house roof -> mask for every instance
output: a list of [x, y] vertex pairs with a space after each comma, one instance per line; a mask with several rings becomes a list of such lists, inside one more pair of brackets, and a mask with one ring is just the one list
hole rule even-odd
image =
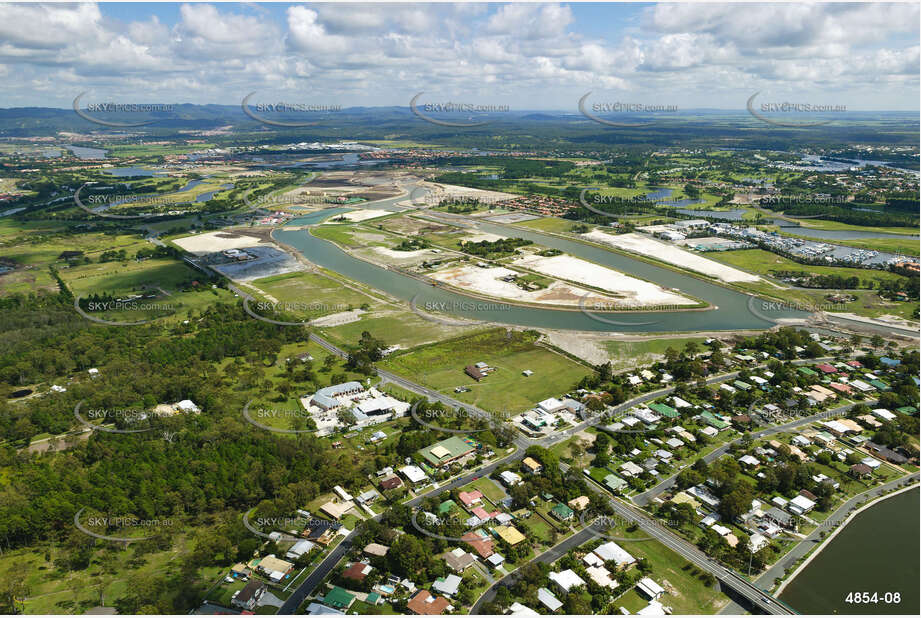
[[449, 461], [471, 452], [475, 450], [475, 446], [459, 436], [453, 436], [424, 448], [420, 449], [419, 453], [431, 464], [435, 466], [442, 465], [445, 461]]
[[461, 501], [465, 506], [469, 506], [473, 504], [482, 500], [483, 496], [482, 492], [478, 490], [474, 490], [469, 492], [459, 492], [458, 496]]
[[501, 525], [502, 526], [497, 526], [493, 529], [499, 536], [503, 540], [513, 546], [525, 540], [525, 536], [513, 526], [509, 526]]
[[385, 556], [389, 550], [390, 547], [376, 543], [370, 543], [364, 547], [363, 551], [367, 554], [377, 556]]
[[586, 582], [571, 569], [567, 569], [560, 572], [553, 572], [549, 573], [548, 578], [559, 586], [564, 590], [568, 592], [573, 588], [585, 585]]
[[570, 507], [561, 503], [559, 503], [550, 510], [555, 514], [561, 519], [565, 519], [573, 516], [574, 512]]
[[538, 600], [551, 611], [555, 611], [564, 605], [547, 589], [541, 587], [538, 591]]
[[613, 561], [619, 566], [631, 564], [637, 560], [631, 554], [622, 548], [616, 543], [612, 541], [608, 541], [595, 549], [594, 553], [598, 556], [605, 562]]
[[450, 602], [444, 597], [435, 597], [427, 590], [420, 590], [407, 602], [407, 609], [418, 615], [435, 615], [442, 614], [450, 606]]
[[644, 577], [637, 582], [637, 587], [651, 598], [654, 598], [664, 593], [666, 591], [661, 586], [649, 577]]
[[338, 608], [348, 608], [353, 602], [355, 597], [350, 593], [341, 587], [335, 586], [328, 592], [324, 596], [323, 602], [328, 605]]
[[346, 578], [362, 582], [373, 569], [370, 565], [359, 562], [355, 562], [342, 572], [342, 576]]
[[477, 560], [471, 553], [465, 551], [461, 548], [456, 548], [453, 550], [445, 553], [444, 556], [445, 561], [450, 568], [456, 571], [463, 571]]
[[402, 481], [397, 475], [391, 475], [387, 477], [380, 480], [380, 484], [382, 488], [387, 490], [396, 488], [402, 486]]
[[541, 464], [531, 457], [530, 456], [524, 458], [522, 462], [525, 467], [529, 468], [532, 472], [540, 468], [541, 468]]
[[435, 591], [451, 596], [457, 594], [462, 578], [455, 574], [450, 574], [445, 577], [436, 579], [432, 586]]
[[494, 553], [492, 539], [483, 536], [474, 531], [471, 531], [464, 534], [461, 538], [467, 543], [483, 558], [487, 558]]

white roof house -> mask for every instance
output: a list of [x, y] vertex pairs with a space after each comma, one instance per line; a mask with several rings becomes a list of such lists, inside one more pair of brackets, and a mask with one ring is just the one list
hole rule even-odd
[[188, 399], [180, 401], [176, 403], [174, 407], [178, 410], [185, 412], [199, 412], [200, 410], [198, 406], [195, 403]]
[[567, 593], [571, 591], [572, 589], [580, 586], [584, 586], [586, 582], [571, 569], [568, 569], [560, 572], [552, 572], [548, 575], [549, 579], [553, 582], [563, 591]]
[[891, 421], [897, 418], [895, 414], [886, 409], [879, 408], [872, 410], [872, 414], [883, 420], [887, 421]]
[[286, 553], [285, 557], [291, 559], [298, 559], [304, 554], [312, 550], [316, 546], [313, 542], [306, 540], [300, 540], [293, 545]]
[[797, 514], [803, 514], [808, 512], [815, 507], [815, 502], [801, 495], [798, 495], [789, 502], [788, 507], [789, 510]]
[[400, 472], [412, 483], [422, 482], [428, 478], [422, 469], [414, 465], [407, 465], [400, 469]]
[[518, 602], [514, 602], [510, 607], [506, 615], [519, 616], [537, 616], [540, 614], [538, 612]]
[[648, 409], [644, 408], [639, 408], [632, 411], [633, 416], [639, 419], [643, 422], [647, 424], [653, 424], [659, 421], [662, 417]]
[[759, 533], [755, 533], [750, 536], [749, 541], [749, 549], [754, 553], [758, 551], [768, 544], [768, 539]]
[[547, 413], [555, 412], [565, 407], [563, 403], [559, 400], [555, 398], [549, 398], [542, 401], [537, 404], [538, 408]]
[[637, 583], [636, 587], [650, 599], [652, 600], [656, 600], [666, 592], [662, 587], [649, 577], [644, 577]]
[[353, 495], [350, 495], [345, 489], [338, 485], [333, 487], [333, 491], [344, 501], [348, 501], [353, 499]]
[[457, 594], [462, 578], [455, 574], [451, 574], [441, 579], [436, 579], [432, 586], [433, 589], [438, 592], [448, 596], [453, 596]]
[[513, 486], [518, 484], [522, 482], [522, 479], [520, 475], [514, 472], [510, 471], [504, 471], [499, 474], [500, 478], [505, 485], [509, 486]]
[[615, 562], [618, 567], [622, 567], [633, 564], [637, 561], [632, 555], [622, 548], [616, 543], [612, 541], [608, 541], [595, 549], [594, 553], [605, 562]]
[[616, 588], [618, 584], [616, 580], [611, 579], [609, 571], [603, 566], [591, 566], [586, 568], [586, 572], [593, 581], [600, 586], [610, 588]]
[[740, 457], [738, 461], [744, 464], [751, 466], [756, 466], [760, 465], [760, 461], [752, 455], [747, 454]]
[[647, 606], [637, 611], [636, 615], [649, 616], [662, 616], [667, 615], [664, 607], [659, 601], [650, 601]]
[[632, 476], [640, 474], [643, 472], [643, 468], [633, 462], [628, 461], [621, 465], [619, 469], [627, 476]]
[[563, 604], [546, 588], [540, 588], [538, 591], [538, 600], [552, 612], [560, 608]]

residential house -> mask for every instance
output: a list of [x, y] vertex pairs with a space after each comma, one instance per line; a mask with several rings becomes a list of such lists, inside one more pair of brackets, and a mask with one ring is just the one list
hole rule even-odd
[[436, 579], [432, 586], [434, 590], [449, 597], [453, 597], [458, 593], [459, 587], [462, 581], [461, 577], [455, 574], [450, 574], [445, 577]]
[[530, 457], [525, 457], [522, 462], [522, 466], [525, 471], [531, 474], [539, 474], [542, 472], [543, 468], [542, 464]]
[[267, 588], [266, 584], [260, 580], [256, 579], [251, 579], [242, 589], [235, 593], [231, 600], [231, 605], [245, 611], [254, 612], [257, 604], [265, 592]]
[[444, 597], [438, 597], [434, 596], [427, 590], [419, 590], [407, 603], [407, 609], [417, 615], [439, 615], [444, 613], [453, 609], [449, 601]]
[[373, 569], [373, 567], [369, 564], [358, 562], [354, 562], [341, 573], [342, 577], [358, 582], [362, 582]]
[[538, 591], [538, 599], [542, 605], [544, 605], [551, 613], [556, 611], [564, 604], [556, 598], [547, 588], [540, 588]]
[[649, 577], [644, 577], [637, 582], [636, 587], [638, 591], [651, 600], [655, 601], [663, 595], [666, 591], [662, 587]]
[[354, 602], [355, 596], [341, 587], [336, 586], [324, 594], [322, 601], [325, 604], [336, 609], [349, 609]]
[[574, 589], [581, 586], [585, 586], [586, 582], [571, 569], [568, 569], [560, 572], [551, 572], [548, 576], [549, 578], [563, 594], [567, 594]]
[[603, 563], [614, 562], [619, 569], [625, 569], [634, 564], [637, 560], [631, 554], [622, 548], [616, 542], [609, 541], [594, 549], [592, 553], [600, 558]]

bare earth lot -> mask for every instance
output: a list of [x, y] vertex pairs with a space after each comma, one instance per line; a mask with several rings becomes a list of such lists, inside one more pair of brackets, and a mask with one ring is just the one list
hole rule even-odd
[[481, 268], [470, 265], [460, 265], [430, 274], [432, 278], [465, 290], [507, 300], [543, 304], [569, 305], [577, 307], [583, 297], [586, 307], [595, 304], [612, 305], [620, 301], [610, 296], [606, 296], [592, 291], [559, 281], [552, 282], [546, 289], [530, 291], [522, 289], [514, 283], [501, 280], [502, 277], [521, 273], [503, 267]]
[[674, 305], [692, 305], [696, 302], [655, 284], [641, 280], [591, 262], [567, 255], [544, 257], [532, 254], [518, 259], [512, 264], [555, 277], [589, 285], [615, 293], [619, 297], [618, 304], [627, 307]]
[[662, 261], [719, 279], [726, 282], [755, 282], [762, 281], [760, 277], [742, 271], [716, 262], [672, 245], [635, 233], [616, 235], [611, 235], [597, 230], [581, 235], [587, 239], [609, 245], [624, 250], [652, 257]]

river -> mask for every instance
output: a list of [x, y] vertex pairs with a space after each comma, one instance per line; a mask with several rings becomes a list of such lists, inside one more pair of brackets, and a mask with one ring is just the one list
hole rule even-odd
[[[462, 294], [428, 284], [418, 279], [358, 259], [344, 252], [331, 242], [311, 236], [306, 230], [277, 230], [273, 237], [299, 251], [312, 262], [383, 291], [404, 301], [415, 299], [418, 306], [434, 303], [445, 312], [468, 318], [530, 327], [590, 331], [637, 332], [675, 332], [765, 329], [775, 325], [770, 319], [807, 317], [807, 313], [784, 308], [694, 277], [585, 244], [536, 232], [479, 221], [478, 228], [487, 232], [524, 238], [659, 284], [667, 288], [675, 288], [707, 302], [715, 308], [701, 311], [681, 311], [598, 313], [516, 306], [494, 301], [479, 301]], [[314, 224], [349, 209], [331, 208], [294, 219], [286, 225], [291, 226]]]
[[[896, 614], [919, 615], [919, 490], [915, 489], [884, 500], [855, 517], [782, 592], [780, 599], [802, 614]], [[852, 592], [878, 593], [879, 603], [855, 604], [846, 602], [847, 595]], [[900, 596], [900, 603], [885, 603], [885, 594], [897, 592]]]

